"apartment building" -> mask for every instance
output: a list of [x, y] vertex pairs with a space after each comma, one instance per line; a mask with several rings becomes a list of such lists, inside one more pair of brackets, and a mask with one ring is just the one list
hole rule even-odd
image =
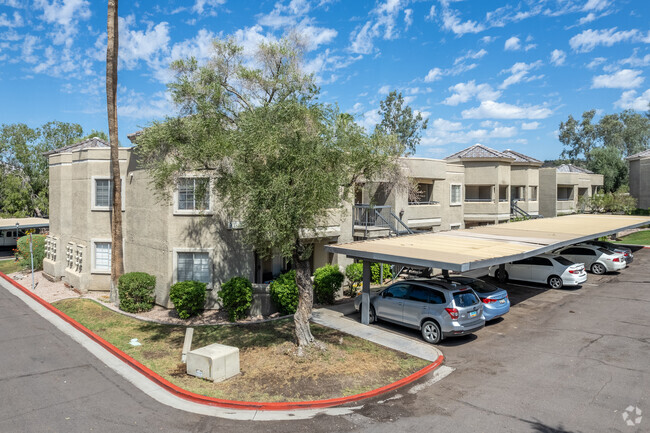
[[579, 203], [581, 198], [585, 199], [589, 198], [597, 192], [603, 185], [603, 175], [596, 174], [586, 169], [569, 164], [564, 164], [559, 166], [542, 168], [539, 170], [540, 190], [540, 199], [539, 208], [540, 214], [546, 217], [552, 217], [574, 213], [579, 210]]
[[646, 150], [630, 156], [626, 158], [629, 165], [629, 176], [630, 194], [638, 200], [637, 207], [643, 209], [650, 209], [650, 149]]
[[[537, 212], [537, 199], [543, 197], [543, 187], [538, 182], [541, 162], [513, 151], [499, 152], [477, 144], [443, 160], [423, 158], [401, 158], [401, 182], [389, 179], [372, 180], [359, 189], [350, 203], [326, 213], [322, 230], [317, 233], [301, 233], [304, 238], [313, 240], [314, 251], [310, 261], [313, 270], [326, 264], [348, 265], [351, 259], [324, 251], [327, 244], [425, 231], [451, 230], [475, 225], [507, 221], [510, 217], [510, 200], [515, 198], [521, 208], [533, 215]], [[267, 282], [288, 268], [288, 263], [278, 256], [264, 260], [243, 243], [240, 223], [232, 218], [221, 208], [211, 185], [209, 172], [204, 171], [188, 174], [179, 179], [167, 198], [161, 198], [153, 190], [148, 173], [139, 165], [132, 148], [120, 148], [119, 155], [123, 195], [122, 200], [125, 272], [142, 271], [156, 276], [156, 303], [169, 307], [169, 287], [177, 281], [194, 280], [205, 282], [209, 290], [207, 308], [219, 306], [216, 294], [220, 284], [235, 276], [244, 276], [256, 283]], [[109, 145], [97, 137], [49, 153], [50, 189], [50, 234], [47, 239], [44, 272], [54, 279], [59, 279], [82, 291], [93, 290], [108, 291], [110, 287], [111, 236], [110, 229], [111, 190]], [[576, 182], [581, 185], [583, 173], [579, 173]]]

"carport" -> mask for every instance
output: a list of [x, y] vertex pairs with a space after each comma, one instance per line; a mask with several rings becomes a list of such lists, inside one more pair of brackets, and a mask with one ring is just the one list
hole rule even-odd
[[360, 241], [350, 243], [326, 246], [327, 251], [345, 255], [350, 258], [363, 259], [363, 276], [361, 320], [363, 324], [369, 324], [370, 267], [372, 262], [393, 264], [423, 268], [440, 268], [445, 275], [450, 271], [463, 272], [506, 263], [538, 255], [568, 245], [616, 233], [625, 230], [650, 224], [650, 217], [639, 216], [575, 214], [561, 217], [528, 220], [497, 225], [476, 227], [471, 229], [419, 234]]

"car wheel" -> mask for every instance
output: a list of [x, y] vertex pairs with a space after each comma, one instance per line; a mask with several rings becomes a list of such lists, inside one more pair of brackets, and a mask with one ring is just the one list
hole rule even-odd
[[422, 336], [425, 341], [432, 344], [437, 344], [442, 340], [442, 336], [440, 328], [437, 323], [431, 320], [428, 320], [422, 323], [421, 330]]
[[[369, 311], [369, 323], [373, 323], [377, 321], [376, 313], [374, 308], [371, 304], [370, 306]], [[363, 304], [360, 304], [359, 309], [359, 313], [362, 315]]]
[[500, 269], [498, 269], [495, 274], [499, 282], [504, 283], [508, 281], [508, 275], [507, 271]]
[[607, 272], [605, 266], [600, 263], [596, 263], [598, 262], [594, 263], [593, 263], [591, 267], [591, 271], [593, 274], [600, 275], [601, 275]]
[[560, 276], [553, 275], [548, 278], [548, 284], [551, 288], [555, 289], [559, 289], [563, 287], [563, 281]]

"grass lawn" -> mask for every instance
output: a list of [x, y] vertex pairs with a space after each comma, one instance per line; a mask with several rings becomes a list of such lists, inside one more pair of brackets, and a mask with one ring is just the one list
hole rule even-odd
[[16, 272], [22, 269], [22, 265], [21, 267], [18, 262], [17, 262], [13, 259], [9, 259], [7, 260], [0, 260], [0, 272], [5, 273], [3, 274], [8, 274]]
[[[229, 326], [195, 326], [192, 349], [215, 343], [239, 347], [241, 374], [221, 383], [215, 383], [187, 375], [184, 364], [180, 362], [185, 330], [182, 326], [161, 325], [137, 320], [120, 314], [90, 300], [68, 299], [57, 302], [53, 305], [177, 386], [202, 395], [233, 400], [275, 402], [325, 399], [360, 393], [389, 384], [426, 366], [428, 362], [325, 327], [312, 324], [312, 331], [315, 337], [328, 346], [325, 352], [315, 349], [303, 357], [294, 356], [293, 333], [293, 321], [288, 319], [260, 324]], [[134, 347], [128, 343], [134, 337], [143, 345]]]
[[627, 236], [623, 237], [620, 241], [616, 241], [615, 243], [627, 244], [636, 245], [650, 245], [650, 230], [643, 230], [641, 231], [635, 232]]

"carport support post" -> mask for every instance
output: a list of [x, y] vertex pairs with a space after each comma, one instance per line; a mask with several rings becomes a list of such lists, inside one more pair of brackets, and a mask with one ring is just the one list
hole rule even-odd
[[445, 269], [442, 269], [442, 274], [445, 279], [448, 279], [449, 277], [449, 270]]
[[363, 273], [362, 292], [361, 294], [362, 298], [361, 319], [361, 323], [365, 325], [369, 324], [370, 287], [371, 267], [371, 263], [367, 260], [363, 260]]

